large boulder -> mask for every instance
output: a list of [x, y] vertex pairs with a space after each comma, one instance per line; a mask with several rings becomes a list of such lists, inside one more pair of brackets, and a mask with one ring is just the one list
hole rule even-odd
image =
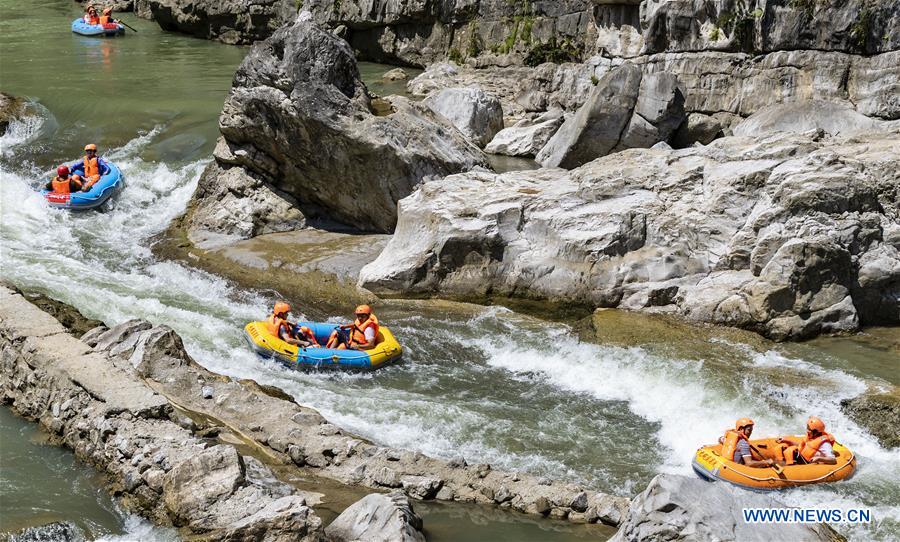
[[26, 113], [26, 102], [22, 99], [0, 91], [0, 136], [5, 134], [11, 122], [20, 118]]
[[301, 496], [289, 495], [273, 501], [254, 514], [244, 518], [228, 526], [224, 531], [217, 533], [216, 539], [225, 542], [247, 542], [251, 541], [266, 542], [286, 541], [297, 542], [319, 542], [324, 539], [321, 519], [307, 506], [305, 501]]
[[[303, 221], [283, 208], [284, 201], [302, 210], [305, 216], [337, 220], [360, 230], [391, 232], [396, 222], [396, 202], [407, 195], [424, 179], [438, 178], [484, 164], [484, 155], [446, 122], [423, 105], [398, 97], [389, 97], [384, 117], [373, 114], [372, 101], [360, 78], [353, 52], [347, 43], [310, 22], [297, 22], [278, 31], [269, 39], [254, 46], [237, 71], [220, 118], [220, 128], [224, 141], [216, 149], [217, 168], [207, 169], [192, 207], [199, 212], [189, 217], [188, 230], [198, 237], [206, 232], [247, 237], [269, 229], [277, 230]], [[265, 209], [278, 209], [274, 223], [267, 221]], [[234, 203], [220, 210], [223, 201]]]
[[900, 159], [900, 143], [895, 133], [829, 139], [815, 132], [806, 134], [780, 134], [765, 138], [723, 137], [705, 146], [679, 150], [633, 149], [598, 159], [573, 170], [549, 169], [503, 173], [471, 172], [428, 183], [401, 202], [397, 231], [379, 257], [360, 271], [360, 285], [379, 294], [448, 295], [462, 297], [512, 296], [597, 307], [611, 307], [678, 314], [690, 320], [748, 328], [775, 339], [800, 339], [821, 333], [853, 331], [864, 325], [900, 323], [900, 258], [896, 246], [900, 233], [896, 191]]
[[166, 474], [163, 484], [165, 505], [176, 525], [193, 524], [201, 524], [215, 520], [210, 511], [214, 504], [228, 499], [245, 483], [245, 467], [241, 457], [234, 448], [226, 445], [216, 445], [175, 466]]
[[855, 110], [850, 103], [842, 102], [830, 102], [818, 100], [807, 100], [775, 105], [760, 110], [733, 127], [733, 134], [741, 136], [762, 136], [776, 132], [804, 133], [813, 130], [821, 130], [831, 135], [846, 135], [879, 129], [883, 125], [880, 121], [863, 115]]
[[371, 494], [353, 504], [344, 511], [326, 529], [326, 533], [330, 539], [336, 542], [366, 541], [371, 542], [425, 542], [425, 537], [422, 531], [422, 520], [414, 511], [407, 497], [402, 492], [394, 492], [389, 495]]
[[695, 477], [662, 474], [656, 476], [644, 491], [633, 499], [627, 515], [619, 529], [609, 542], [639, 542], [651, 540], [717, 541], [776, 540], [793, 540], [833, 542], [844, 539], [826, 524], [804, 524], [752, 523], [745, 521], [742, 510], [752, 508], [785, 508], [769, 494], [750, 492], [725, 483], [710, 483]]
[[503, 127], [503, 113], [501, 105], [498, 99], [479, 89], [471, 88], [452, 88], [442, 90], [428, 97], [424, 102], [431, 110], [447, 119], [470, 141], [483, 148]]
[[487, 153], [515, 156], [534, 157], [556, 132], [565, 120], [564, 113], [560, 108], [554, 108], [543, 114], [523, 119], [513, 125], [498, 132], [485, 148]]
[[142, 0], [135, 10], [146, 16], [148, 9], [150, 17], [156, 21], [163, 30], [175, 31], [230, 44], [247, 44], [266, 38], [296, 15], [295, 0]]
[[584, 105], [564, 123], [537, 155], [536, 160], [546, 167], [573, 168], [615, 151], [631, 148], [648, 148], [659, 142], [668, 140], [684, 119], [684, 99], [675, 76], [664, 72], [644, 75], [640, 67], [630, 62], [609, 72], [598, 81], [595, 89]]

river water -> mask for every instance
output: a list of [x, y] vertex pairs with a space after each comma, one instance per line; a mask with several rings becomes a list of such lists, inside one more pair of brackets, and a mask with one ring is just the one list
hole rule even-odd
[[[232, 75], [247, 50], [161, 32], [155, 24], [124, 16], [140, 33], [103, 41], [71, 35], [67, 24], [79, 13], [72, 3], [0, 1], [0, 82], [4, 91], [32, 98], [42, 112], [41, 122], [16, 124], [0, 142], [0, 276], [21, 287], [39, 290], [111, 325], [136, 316], [171, 326], [181, 334], [191, 355], [210, 370], [278, 386], [339, 425], [378, 442], [444, 457], [463, 455], [470, 461], [580, 482], [595, 489], [625, 495], [638, 493], [658, 471], [691, 475], [690, 456], [700, 444], [714, 441], [738, 416], [753, 416], [760, 436], [797, 432], [813, 411], [861, 458], [859, 472], [849, 481], [829, 486], [791, 490], [780, 495], [788, 504], [872, 508], [875, 520], [871, 525], [836, 527], [855, 540], [891, 540], [900, 537], [900, 459], [897, 452], [886, 450], [840, 411], [839, 400], [898, 383], [896, 350], [880, 346], [897, 340], [896, 330], [873, 330], [874, 337], [827, 339], [799, 345], [783, 345], [706, 331], [660, 342], [651, 330], [628, 343], [583, 342], [567, 323], [553, 322], [501, 308], [434, 301], [405, 301], [385, 303], [378, 312], [406, 346], [405, 364], [367, 375], [299, 374], [257, 359], [245, 349], [239, 332], [247, 321], [262, 318], [276, 296], [273, 292], [244, 290], [215, 275], [154, 257], [149, 245], [184, 209], [215, 143], [217, 117]], [[126, 190], [101, 213], [75, 214], [48, 209], [34, 188], [59, 162], [76, 158], [89, 140], [126, 172]], [[609, 532], [513, 518], [473, 517], [469, 510], [428, 505], [422, 508], [437, 540], [494, 539], [505, 532], [514, 540], [603, 538]], [[364, 78], [375, 82], [385, 66], [363, 65]], [[118, 528], [104, 527], [109, 532], [126, 532], [125, 516], [113, 514]], [[23, 457], [4, 446], [3, 467]], [[397, 88], [377, 87], [375, 92], [388, 93]]]

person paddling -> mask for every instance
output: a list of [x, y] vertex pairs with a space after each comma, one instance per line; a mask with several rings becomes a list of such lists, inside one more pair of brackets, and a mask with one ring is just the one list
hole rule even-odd
[[71, 166], [72, 172], [80, 171], [84, 179], [84, 187], [81, 189], [86, 192], [104, 175], [108, 174], [111, 170], [107, 163], [97, 156], [97, 144], [90, 143], [84, 147], [85, 155], [82, 159]]
[[356, 321], [348, 325], [343, 325], [333, 331], [326, 346], [328, 348], [359, 350], [369, 350], [376, 346], [378, 339], [379, 325], [377, 317], [373, 314], [370, 305], [359, 305], [355, 311]]
[[309, 328], [302, 326], [294, 327], [288, 320], [288, 316], [291, 310], [290, 304], [281, 301], [275, 303], [272, 314], [267, 318], [266, 323], [267, 329], [270, 334], [292, 345], [304, 347], [319, 346], [314, 335]]
[[745, 418], [741, 418], [735, 422], [735, 429], [726, 431], [725, 436], [721, 439], [723, 444], [721, 456], [725, 458], [730, 459], [736, 463], [757, 468], [770, 467], [776, 463], [770, 459], [758, 459], [754, 458], [754, 451], [749, 442], [749, 438], [752, 433], [754, 425], [753, 419]]
[[80, 176], [76, 175], [70, 175], [70, 170], [66, 165], [62, 165], [57, 168], [57, 175], [46, 184], [45, 189], [57, 194], [68, 194], [72, 192], [76, 192], [82, 189], [82, 184]]
[[99, 23], [105, 27], [119, 23], [116, 19], [112, 18], [112, 14], [113, 10], [112, 7], [108, 7], [103, 10], [102, 14], [99, 19]]

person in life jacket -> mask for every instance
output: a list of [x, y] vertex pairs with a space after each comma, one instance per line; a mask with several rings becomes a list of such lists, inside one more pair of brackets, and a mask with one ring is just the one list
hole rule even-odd
[[806, 435], [802, 437], [784, 437], [777, 439], [779, 443], [784, 443], [783, 456], [786, 464], [791, 465], [796, 463], [815, 464], [837, 464], [833, 448], [836, 439], [825, 431], [825, 424], [821, 419], [815, 416], [809, 416], [806, 427]]
[[366, 350], [374, 348], [378, 343], [379, 325], [377, 317], [373, 314], [370, 305], [359, 305], [355, 311], [356, 320], [352, 324], [339, 326], [331, 335], [326, 347], [330, 348], [360, 350]]
[[100, 18], [98, 15], [96, 7], [92, 4], [88, 4], [85, 9], [85, 14], [83, 18], [84, 22], [89, 25], [95, 25], [100, 24]]
[[266, 328], [269, 333], [290, 344], [303, 347], [315, 346], [319, 346], [311, 330], [304, 326], [299, 326], [295, 329], [294, 325], [288, 321], [288, 315], [291, 310], [290, 305], [282, 301], [274, 304], [273, 313], [266, 319]]
[[87, 191], [104, 175], [110, 172], [110, 168], [106, 162], [97, 156], [97, 145], [92, 143], [84, 146], [85, 155], [82, 159], [71, 166], [71, 170], [80, 172], [84, 180], [84, 185], [83, 190]]
[[103, 10], [102, 14], [99, 18], [99, 24], [106, 26], [117, 23], [117, 20], [111, 17], [113, 9], [110, 7], [108, 7]]
[[774, 465], [774, 461], [770, 459], [759, 457], [758, 453], [753, 450], [748, 440], [752, 433], [754, 426], [754, 422], [748, 418], [741, 418], [735, 422], [735, 429], [726, 431], [725, 436], [719, 439], [723, 445], [721, 455], [725, 458], [732, 460], [736, 463], [745, 465], [751, 467], [766, 467]]
[[81, 178], [77, 175], [71, 175], [68, 166], [62, 165], [57, 168], [57, 175], [50, 180], [45, 186], [45, 189], [57, 194], [67, 194], [81, 190], [82, 186]]

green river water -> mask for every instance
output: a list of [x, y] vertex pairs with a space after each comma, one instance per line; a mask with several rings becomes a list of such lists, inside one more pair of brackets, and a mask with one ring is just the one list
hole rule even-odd
[[[382, 304], [378, 313], [405, 344], [405, 364], [367, 375], [298, 374], [254, 357], [244, 347], [240, 332], [245, 322], [262, 317], [278, 293], [241, 289], [221, 277], [153, 256], [150, 244], [184, 209], [215, 143], [216, 121], [233, 73], [247, 49], [161, 32], [154, 23], [123, 15], [140, 33], [113, 39], [80, 38], [68, 30], [78, 11], [76, 3], [0, 0], [0, 90], [32, 99], [41, 113], [40, 122], [16, 123], [0, 141], [0, 277], [20, 287], [39, 290], [111, 325], [136, 316], [171, 326], [181, 334], [191, 355], [210, 370], [278, 386], [337, 424], [375, 441], [443, 457], [462, 455], [470, 460], [580, 483], [599, 490], [629, 496], [641, 490], [657, 472], [690, 474], [690, 456], [700, 444], [714, 441], [737, 416], [753, 416], [760, 435], [796, 432], [812, 408], [860, 458], [857, 476], [837, 485], [790, 490], [779, 495], [790, 505], [872, 508], [873, 524], [836, 527], [853, 540], [896, 540], [900, 535], [900, 459], [840, 411], [839, 400], [898, 384], [897, 330], [872, 330], [860, 337], [823, 339], [797, 345], [781, 345], [733, 334], [699, 331], [660, 340], [660, 330], [636, 328], [634, 341], [584, 343], [569, 325], [505, 309], [435, 301], [399, 301]], [[91, 470], [77, 464], [67, 452], [35, 443], [34, 428], [3, 411], [0, 465], [1, 531], [56, 519], [70, 519], [96, 535], [163, 541], [174, 535], [121, 512], [104, 494]], [[418, 503], [431, 540], [574, 540], [607, 538], [609, 529], [544, 521], [473, 507]], [[91, 140], [127, 174], [126, 190], [101, 213], [72, 214], [48, 209], [34, 189], [60, 162], [75, 159]], [[403, 85], [378, 83], [385, 66], [362, 64], [363, 76], [379, 94], [402, 91]]]

